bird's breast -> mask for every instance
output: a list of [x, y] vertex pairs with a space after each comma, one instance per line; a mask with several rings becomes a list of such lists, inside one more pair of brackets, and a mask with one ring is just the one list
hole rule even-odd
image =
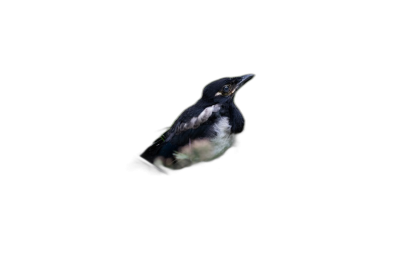
[[186, 168], [195, 164], [214, 160], [223, 155], [225, 151], [233, 145], [235, 141], [235, 135], [231, 131], [232, 126], [229, 123], [228, 117], [224, 116], [217, 118], [215, 122], [209, 125], [207, 137], [193, 139], [189, 138], [188, 143], [177, 150], [173, 154], [176, 160], [172, 168], [176, 170]]
[[220, 155], [226, 151], [229, 147], [231, 147], [234, 141], [234, 135], [231, 134], [231, 124], [230, 126], [228, 117], [220, 117], [217, 122], [213, 125], [214, 136], [210, 139], [211, 144], [212, 142], [213, 150], [213, 157], [216, 157]]

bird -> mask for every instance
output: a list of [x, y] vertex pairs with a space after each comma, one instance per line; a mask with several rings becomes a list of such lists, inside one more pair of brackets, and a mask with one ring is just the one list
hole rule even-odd
[[171, 169], [181, 169], [190, 166], [195, 163], [212, 160], [217, 158], [233, 145], [236, 135], [240, 133], [244, 130], [245, 121], [242, 114], [234, 102], [235, 95], [241, 87], [253, 78], [255, 74], [248, 74], [242, 76], [221, 78], [210, 83], [204, 87], [201, 98], [193, 105], [184, 110], [168, 129], [149, 146], [140, 156], [151, 164], [164, 166]]

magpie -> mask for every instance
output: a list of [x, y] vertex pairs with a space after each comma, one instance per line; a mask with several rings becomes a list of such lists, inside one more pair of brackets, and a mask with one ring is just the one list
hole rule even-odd
[[220, 156], [233, 144], [235, 135], [243, 131], [245, 122], [243, 116], [235, 104], [234, 99], [236, 93], [242, 86], [254, 77], [254, 74], [243, 75], [243, 76], [219, 79], [210, 83], [204, 87], [202, 97], [193, 105], [182, 112], [169, 129], [153, 142], [140, 156], [149, 162], [156, 165], [160, 164], [172, 169], [180, 169], [189, 166], [194, 163], [204, 161], [209, 161]]

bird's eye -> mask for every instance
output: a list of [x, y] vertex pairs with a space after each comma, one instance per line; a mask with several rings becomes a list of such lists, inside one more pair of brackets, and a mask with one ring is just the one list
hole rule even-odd
[[226, 86], [223, 86], [222, 90], [224, 93], [228, 93], [229, 91], [229, 85], [224, 85]]

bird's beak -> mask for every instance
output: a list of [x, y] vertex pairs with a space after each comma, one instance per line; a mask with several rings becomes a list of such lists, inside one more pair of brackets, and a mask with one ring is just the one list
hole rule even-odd
[[240, 77], [237, 77], [238, 83], [237, 83], [235, 88], [234, 91], [236, 91], [241, 88], [241, 87], [255, 76], [254, 74], [246, 74], [248, 75], [244, 75]]

